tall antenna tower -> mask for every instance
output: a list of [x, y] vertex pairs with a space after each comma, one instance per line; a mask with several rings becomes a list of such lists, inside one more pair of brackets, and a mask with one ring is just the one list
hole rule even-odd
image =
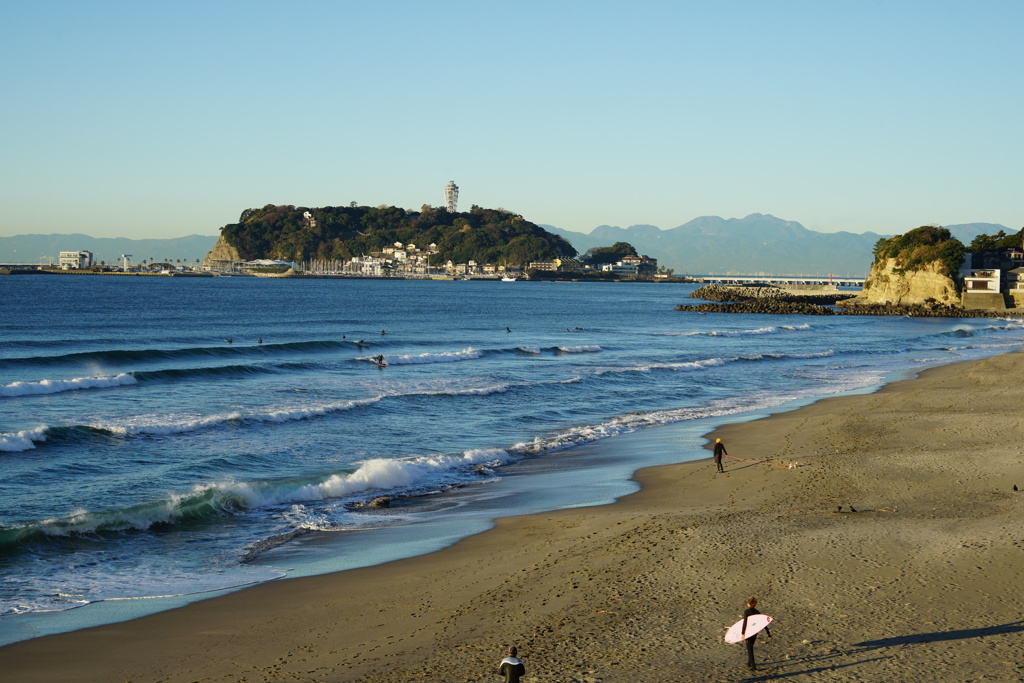
[[445, 187], [444, 192], [445, 204], [446, 208], [449, 213], [456, 213], [459, 189], [452, 179]]

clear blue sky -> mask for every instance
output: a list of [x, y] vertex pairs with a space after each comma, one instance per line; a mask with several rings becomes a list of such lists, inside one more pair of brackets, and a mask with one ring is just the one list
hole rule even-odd
[[460, 209], [474, 204], [515, 210], [531, 221], [587, 233], [598, 225], [653, 224], [668, 230], [703, 214], [738, 218], [757, 211], [800, 222], [811, 230], [898, 233], [923, 224], [1000, 223], [1015, 230], [1024, 227], [1024, 1], [724, 2], [457, 2], [67, 1], [0, 0], [0, 235], [82, 232], [97, 237], [171, 237], [215, 233], [244, 209], [267, 204], [441, 206], [443, 186], [453, 178], [461, 188]]

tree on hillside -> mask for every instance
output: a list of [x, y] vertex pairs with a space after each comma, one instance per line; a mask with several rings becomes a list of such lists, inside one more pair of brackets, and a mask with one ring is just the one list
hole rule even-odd
[[998, 251], [1010, 248], [1015, 248], [1019, 249], [1024, 247], [1024, 229], [1016, 233], [1008, 234], [1001, 229], [996, 235], [985, 235], [981, 234], [977, 235], [967, 248], [968, 252], [975, 253], [993, 251]]
[[[405, 244], [414, 243], [421, 249], [432, 243], [438, 245], [438, 253], [431, 257], [432, 263], [476, 261], [480, 263], [504, 263], [510, 265], [524, 265], [529, 262], [576, 256], [576, 251], [564, 238], [552, 234], [514, 213], [500, 209], [486, 209], [476, 206], [468, 213], [450, 213], [443, 207], [423, 206], [418, 213], [391, 206], [365, 207], [330, 207], [312, 208], [268, 205], [260, 209], [248, 209], [242, 212], [238, 222], [224, 226], [220, 232], [226, 242], [237, 249], [243, 259], [268, 258], [300, 261], [308, 257], [323, 259], [343, 259], [380, 252], [398, 242]], [[302, 216], [308, 210], [315, 220], [309, 221]]]
[[580, 260], [587, 265], [598, 266], [606, 264], [616, 263], [626, 256], [639, 256], [638, 252], [631, 244], [624, 242], [617, 242], [609, 247], [596, 247], [589, 249], [586, 253]]

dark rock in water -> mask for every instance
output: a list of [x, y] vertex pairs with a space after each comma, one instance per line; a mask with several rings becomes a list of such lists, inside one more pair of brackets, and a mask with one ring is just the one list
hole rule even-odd
[[974, 309], [968, 309], [940, 304], [923, 304], [898, 306], [886, 304], [865, 304], [854, 301], [839, 304], [843, 309], [836, 312], [842, 315], [896, 315], [910, 317], [978, 318], [999, 318], [1014, 315], [1021, 313], [1008, 310]]
[[387, 508], [391, 506], [392, 498], [388, 496], [381, 496], [368, 501], [358, 501], [345, 505], [350, 509], [358, 510], [361, 509], [372, 509]]
[[895, 306], [888, 304], [866, 303], [853, 292], [817, 292], [803, 293], [784, 290], [773, 286], [727, 286], [711, 284], [695, 290], [690, 297], [719, 303], [706, 303], [690, 306], [679, 304], [675, 310], [701, 312], [824, 315], [855, 315], [963, 318], [993, 318], [1024, 314], [1024, 310], [1016, 311], [1001, 309], [966, 309], [941, 303], [931, 298], [921, 304]]
[[837, 311], [817, 304], [774, 300], [749, 299], [733, 303], [708, 303], [691, 306], [679, 305], [676, 310], [683, 311], [737, 313], [784, 314], [825, 315], [835, 315]]

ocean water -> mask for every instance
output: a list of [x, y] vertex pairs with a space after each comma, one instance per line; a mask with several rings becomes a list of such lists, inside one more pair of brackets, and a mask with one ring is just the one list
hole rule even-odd
[[[237, 586], [418, 555], [487, 528], [497, 516], [606, 502], [632, 489], [628, 477], [639, 467], [708, 457], [701, 435], [722, 423], [743, 420], [831, 395], [868, 390], [922, 368], [1005, 352], [1024, 344], [1024, 326], [1014, 320], [772, 316], [681, 313], [674, 310], [696, 287], [682, 284], [145, 278], [66, 276], [0, 277], [0, 643], [144, 614]], [[660, 447], [635, 447], [640, 434], [672, 434]], [[365, 502], [386, 495], [388, 508], [367, 508]], [[383, 353], [386, 368], [372, 361]]]

